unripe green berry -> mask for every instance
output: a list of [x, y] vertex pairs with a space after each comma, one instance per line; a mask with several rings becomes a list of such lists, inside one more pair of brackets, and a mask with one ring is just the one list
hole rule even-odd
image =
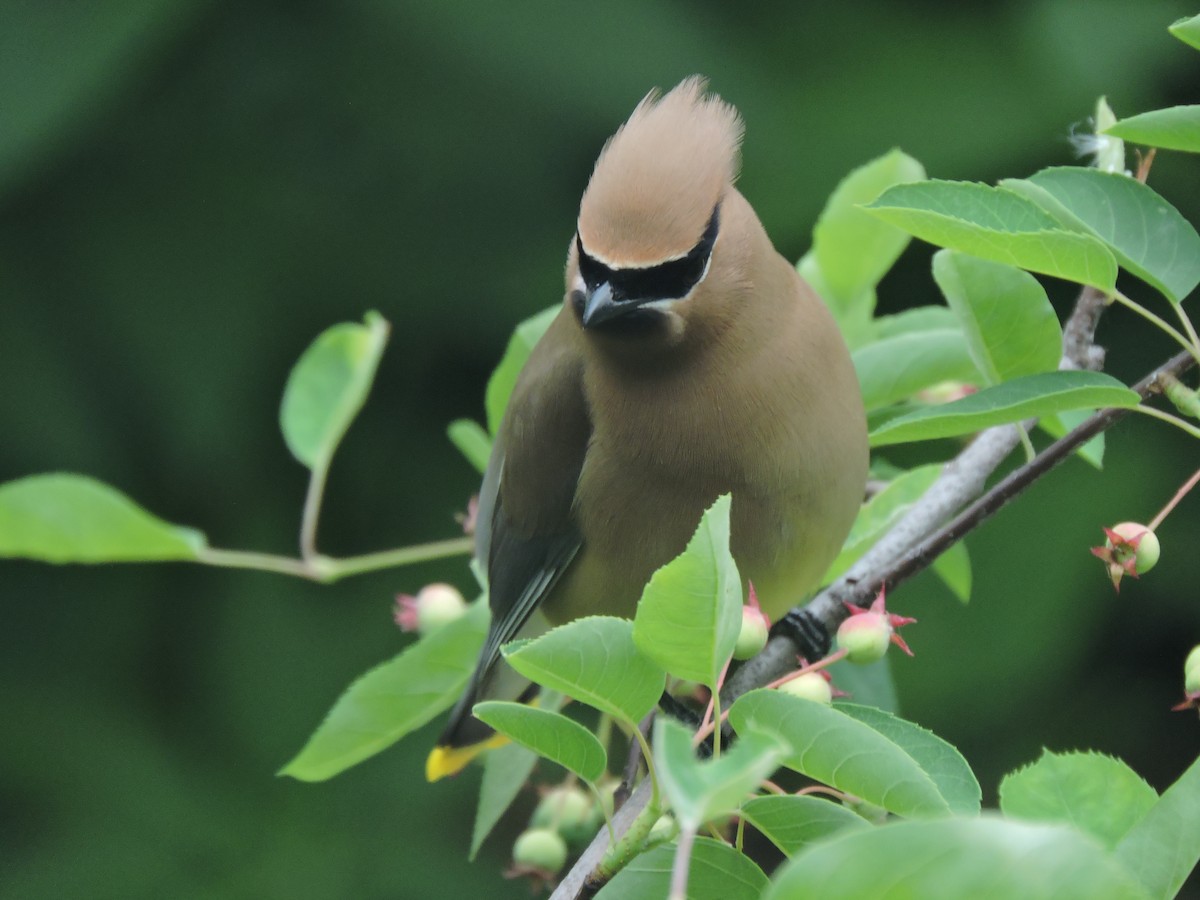
[[1197, 671], [1200, 672], [1200, 645], [1196, 645], [1189, 653], [1185, 660], [1184, 667], [1185, 672]]
[[832, 703], [832, 689], [828, 681], [819, 672], [807, 672], [780, 685], [778, 690], [796, 696], [828, 705]]
[[[1135, 574], [1141, 575], [1151, 570], [1159, 560], [1161, 548], [1157, 536], [1144, 525], [1133, 522], [1124, 522], [1113, 526], [1112, 531], [1125, 540], [1137, 544], [1136, 549]], [[1113, 550], [1111, 539], [1107, 544], [1109, 549]]]
[[750, 606], [743, 606], [741, 626], [732, 656], [738, 660], [747, 660], [758, 654], [765, 647], [768, 637], [768, 627], [767, 620], [760, 611]]
[[883, 658], [887, 651], [893, 632], [891, 624], [883, 614], [872, 612], [862, 612], [851, 616], [843, 621], [837, 632], [837, 646], [846, 651], [846, 658], [853, 663], [862, 664], [871, 663]]
[[419, 591], [416, 597], [417, 611], [417, 629], [421, 635], [425, 635], [459, 618], [466, 611], [466, 603], [461, 593], [451, 585], [440, 583], [433, 583], [426, 586]]
[[566, 863], [568, 849], [565, 841], [557, 832], [547, 828], [532, 828], [522, 833], [515, 842], [513, 852], [514, 863], [518, 866], [553, 874], [561, 870]]
[[1200, 644], [1189, 652], [1184, 664], [1184, 670], [1185, 690], [1189, 695], [1200, 691]]
[[569, 844], [591, 839], [595, 832], [593, 815], [594, 801], [590, 794], [576, 786], [563, 785], [550, 790], [540, 801], [531, 819], [531, 827], [555, 829]]

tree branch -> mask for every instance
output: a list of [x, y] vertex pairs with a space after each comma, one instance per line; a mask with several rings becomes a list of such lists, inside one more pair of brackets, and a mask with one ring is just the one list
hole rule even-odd
[[[853, 569], [810, 601], [799, 613], [825, 633], [826, 642], [849, 613], [844, 604], [866, 605], [884, 585], [892, 588], [928, 567], [938, 556], [1069, 456], [1090, 439], [1129, 415], [1134, 410], [1127, 408], [1109, 408], [1097, 412], [1026, 464], [1012, 472], [948, 523], [868, 575], [860, 575]], [[797, 648], [790, 638], [781, 634], [772, 637], [765, 649], [742, 667], [728, 683], [726, 690], [729, 703], [745, 692], [770, 682], [794, 668]], [[1184, 350], [1132, 387], [1143, 400], [1160, 390], [1159, 381], [1164, 375], [1178, 376], [1196, 364], [1190, 353]], [[965, 450], [951, 465], [962, 464], [968, 456]]]
[[[932, 487], [914, 503], [908, 512], [839, 579], [817, 595], [806, 607], [793, 609], [787, 616], [790, 633], [804, 635], [810, 645], [801, 651], [812, 659], [826, 654], [833, 634], [845, 610], [844, 601], [859, 596], [855, 586], [873, 584], [877, 575], [940, 527], [951, 516], [983, 491], [987, 479], [1019, 443], [1020, 430], [1012, 424], [985, 429], [945, 467]], [[1071, 314], [1063, 328], [1063, 348], [1059, 369], [1097, 369], [1103, 364], [1104, 351], [1094, 345], [1094, 332], [1108, 301], [1103, 293], [1085, 285], [1080, 291]], [[767, 684], [789, 671], [798, 649], [786, 632], [773, 635], [764, 651], [743, 665], [726, 684], [724, 691], [727, 704], [749, 690]]]

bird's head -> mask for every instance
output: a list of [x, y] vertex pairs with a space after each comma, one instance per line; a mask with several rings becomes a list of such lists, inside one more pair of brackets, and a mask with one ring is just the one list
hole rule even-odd
[[567, 295], [584, 332], [620, 340], [637, 337], [680, 342], [705, 294], [713, 292], [714, 268], [736, 267], [736, 242], [727, 236], [731, 223], [743, 217], [745, 203], [732, 187], [737, 172], [742, 123], [735, 109], [717, 97], [706, 95], [704, 79], [693, 75], [665, 95], [648, 94], [602, 150], [581, 203], [576, 235], [568, 258]]

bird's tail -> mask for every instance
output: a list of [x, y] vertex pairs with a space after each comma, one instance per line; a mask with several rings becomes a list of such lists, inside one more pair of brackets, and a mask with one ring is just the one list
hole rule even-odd
[[477, 701], [484, 699], [514, 699], [523, 703], [536, 702], [537, 687], [521, 677], [505, 664], [499, 663], [485, 682], [471, 684], [452, 710], [447, 725], [426, 760], [426, 777], [430, 783], [458, 773], [483, 751], [504, 745], [508, 740], [470, 713]]

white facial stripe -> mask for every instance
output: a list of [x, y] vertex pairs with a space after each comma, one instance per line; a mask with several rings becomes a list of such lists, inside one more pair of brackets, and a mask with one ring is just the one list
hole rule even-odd
[[675, 261], [683, 258], [691, 252], [690, 248], [678, 254], [665, 257], [653, 262], [640, 262], [632, 263], [618, 261], [595, 252], [587, 246], [583, 239], [577, 223], [577, 237], [585, 253], [592, 259], [610, 269], [633, 269], [652, 268], [659, 265]]

